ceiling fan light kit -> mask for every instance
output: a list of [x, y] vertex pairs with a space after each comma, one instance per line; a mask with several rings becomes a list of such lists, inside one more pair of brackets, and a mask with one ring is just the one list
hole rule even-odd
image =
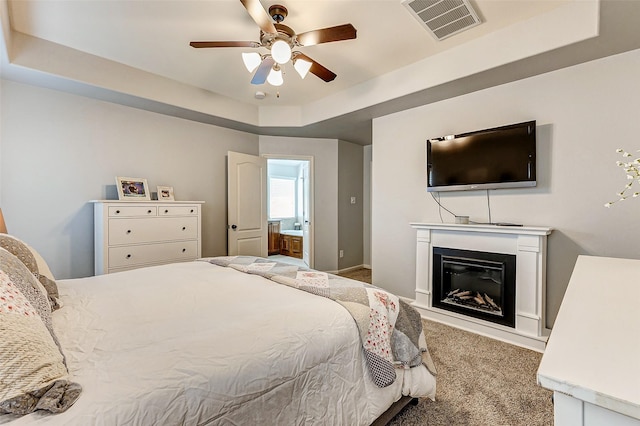
[[255, 52], [251, 52], [247, 53], [246, 52], [242, 54], [243, 61], [245, 66], [250, 73], [256, 70], [262, 61], [262, 58], [259, 53]]
[[305, 78], [309, 71], [312, 65], [312, 62], [306, 60], [301, 58], [295, 58], [293, 64], [294, 64], [294, 68], [303, 80]]
[[268, 75], [267, 78], [267, 82], [273, 86], [281, 86], [284, 82], [283, 78], [283, 74], [281, 69], [279, 65], [275, 65], [271, 70]]
[[336, 74], [302, 53], [293, 49], [318, 44], [352, 39], [356, 38], [356, 30], [351, 23], [297, 34], [289, 27], [281, 23], [289, 13], [283, 5], [273, 5], [269, 7], [269, 14], [265, 11], [259, 0], [239, 0], [260, 29], [260, 42], [250, 41], [194, 41], [189, 44], [195, 48], [241, 47], [256, 48], [263, 47], [269, 50], [268, 54], [262, 55], [256, 52], [242, 53], [243, 63], [249, 72], [256, 71], [250, 83], [259, 85], [267, 82], [275, 86], [283, 85], [283, 75], [282, 66], [292, 61], [294, 68], [303, 80], [309, 71], [327, 83], [336, 78]]
[[292, 54], [292, 50], [288, 43], [282, 40], [276, 40], [271, 47], [271, 54], [275, 61], [279, 64], [286, 64], [291, 58]]

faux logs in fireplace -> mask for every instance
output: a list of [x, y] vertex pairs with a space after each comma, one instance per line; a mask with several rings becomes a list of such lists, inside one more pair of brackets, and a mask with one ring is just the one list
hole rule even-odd
[[516, 256], [512, 255], [446, 248], [433, 247], [433, 306], [439, 308], [514, 328], [515, 328], [515, 296]]

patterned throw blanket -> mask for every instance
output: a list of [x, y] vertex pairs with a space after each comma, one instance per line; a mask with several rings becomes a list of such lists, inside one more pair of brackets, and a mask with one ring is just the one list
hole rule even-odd
[[263, 258], [250, 256], [230, 256], [200, 259], [216, 265], [233, 268], [241, 272], [259, 275], [276, 282], [334, 300], [346, 308], [354, 319], [357, 325], [369, 368], [372, 374], [374, 383], [380, 387], [385, 387], [393, 383], [396, 378], [395, 368], [410, 368], [423, 364], [435, 375], [433, 363], [426, 348], [421, 348], [419, 343], [424, 341], [421, 318], [418, 312], [405, 302], [394, 295], [381, 289], [366, 283], [285, 263], [275, 262]]

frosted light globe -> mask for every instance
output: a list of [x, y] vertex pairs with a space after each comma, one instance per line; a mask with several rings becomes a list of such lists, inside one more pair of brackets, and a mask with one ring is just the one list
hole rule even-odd
[[292, 53], [291, 48], [288, 43], [282, 40], [278, 40], [272, 45], [271, 50], [271, 54], [276, 63], [283, 64], [288, 62], [291, 58]]
[[283, 83], [283, 78], [282, 71], [279, 69], [272, 69], [269, 74], [267, 78], [267, 82], [272, 85], [275, 86], [281, 86]]

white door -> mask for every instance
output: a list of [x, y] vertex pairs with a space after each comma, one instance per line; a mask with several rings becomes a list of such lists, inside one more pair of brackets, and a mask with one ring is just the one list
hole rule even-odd
[[268, 253], [267, 220], [267, 167], [266, 158], [228, 151], [228, 255], [243, 255], [267, 257]]
[[312, 241], [311, 222], [312, 202], [311, 183], [312, 181], [310, 171], [310, 161], [303, 162], [303, 222], [302, 226], [303, 234], [303, 260], [308, 267], [313, 267], [311, 246], [313, 248]]

